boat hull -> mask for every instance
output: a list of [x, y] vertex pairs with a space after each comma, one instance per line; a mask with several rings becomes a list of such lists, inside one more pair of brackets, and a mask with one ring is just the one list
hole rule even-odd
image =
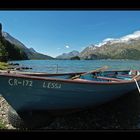
[[117, 98], [129, 92], [131, 92], [136, 89], [136, 85], [134, 82], [118, 83], [97, 83], [70, 81], [67, 82], [64, 80], [44, 79], [32, 78], [24, 76], [18, 77], [20, 76], [4, 75], [0, 75], [1, 86], [0, 87], [0, 91], [2, 95], [7, 101], [16, 111], [27, 110], [46, 110], [50, 111], [57, 110], [62, 110], [71, 109], [84, 108], [92, 106], [99, 105]]

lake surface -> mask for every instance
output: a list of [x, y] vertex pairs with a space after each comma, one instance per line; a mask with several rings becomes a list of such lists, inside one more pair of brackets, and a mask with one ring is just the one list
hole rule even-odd
[[140, 60], [26, 60], [22, 61], [10, 61], [14, 63], [18, 63], [21, 65], [19, 66], [31, 67], [32, 69], [25, 71], [40, 72], [56, 73], [71, 72], [77, 72], [90, 71], [106, 65], [109, 66], [109, 70], [117, 69], [118, 70], [131, 69], [135, 69], [140, 70]]

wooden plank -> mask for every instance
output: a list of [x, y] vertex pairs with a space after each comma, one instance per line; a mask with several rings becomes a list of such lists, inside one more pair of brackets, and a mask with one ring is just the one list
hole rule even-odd
[[98, 76], [97, 78], [107, 80], [112, 81], [123, 82], [127, 80], [123, 80], [115, 78], [111, 78]]

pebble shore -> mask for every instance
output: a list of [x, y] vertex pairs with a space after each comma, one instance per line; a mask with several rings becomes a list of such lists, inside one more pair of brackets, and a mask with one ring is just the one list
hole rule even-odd
[[[41, 129], [44, 130], [136, 130], [140, 129], [140, 95], [137, 90], [136, 92], [130, 93], [118, 99], [102, 105], [85, 110], [71, 114], [65, 116], [57, 117], [47, 126]], [[4, 99], [4, 98], [0, 96], [0, 119], [5, 125], [7, 130], [11, 130], [16, 129], [10, 125], [7, 118], [7, 113], [9, 105], [8, 104]]]
[[9, 106], [6, 100], [0, 95], [0, 119], [3, 125], [4, 124], [7, 130], [8, 129], [16, 129], [13, 127], [12, 126], [8, 121], [8, 115], [7, 114]]

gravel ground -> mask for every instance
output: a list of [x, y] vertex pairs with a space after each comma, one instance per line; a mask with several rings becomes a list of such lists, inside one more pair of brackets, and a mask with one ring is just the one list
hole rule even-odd
[[12, 126], [8, 121], [8, 118], [7, 113], [9, 106], [6, 100], [0, 95], [0, 119], [3, 124], [5, 124], [7, 130], [8, 129], [16, 129], [13, 127]]
[[[52, 122], [46, 127], [41, 129], [44, 130], [121, 130], [135, 130], [140, 129], [140, 95], [137, 90], [134, 92], [126, 95], [118, 99], [108, 103], [102, 105], [78, 112], [64, 116], [54, 118], [53, 122]], [[0, 98], [0, 118], [6, 126], [6, 129], [11, 129], [11, 130], [15, 129], [8, 122], [7, 115], [7, 111], [9, 106], [7, 102], [1, 97]]]

